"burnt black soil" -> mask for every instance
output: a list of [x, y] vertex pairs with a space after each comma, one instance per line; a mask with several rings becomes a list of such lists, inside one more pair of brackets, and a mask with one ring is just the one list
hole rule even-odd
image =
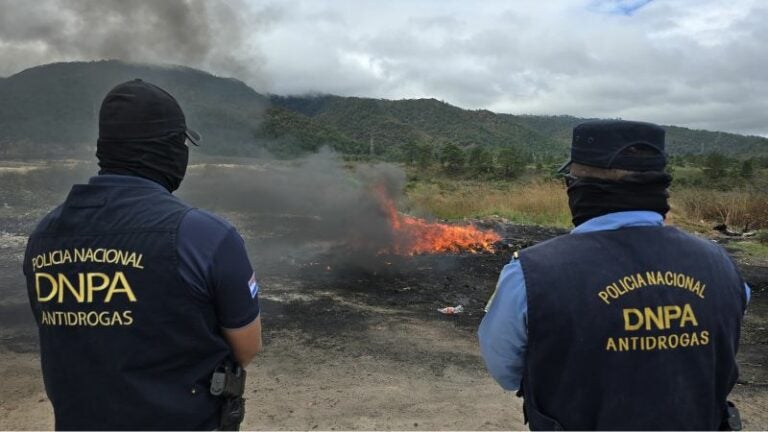
[[[500, 271], [510, 260], [514, 251], [564, 233], [556, 229], [486, 222], [488, 228], [493, 228], [505, 238], [497, 253], [477, 253], [406, 256], [359, 256], [337, 245], [285, 249], [283, 233], [291, 233], [290, 227], [282, 227], [276, 235], [274, 230], [266, 236], [259, 236], [265, 227], [241, 221], [235, 221], [247, 235], [249, 249], [264, 295], [261, 301], [266, 344], [288, 332], [297, 336], [302, 343], [346, 356], [373, 356], [398, 361], [427, 365], [438, 377], [447, 364], [482, 371], [482, 364], [478, 355], [445, 351], [436, 352], [428, 347], [391, 345], [385, 340], [372, 340], [366, 336], [372, 327], [383, 326], [387, 329], [399, 323], [432, 321], [455, 328], [457, 338], [472, 338], [483, 315], [483, 308], [494, 289]], [[740, 358], [741, 368], [740, 386], [751, 391], [767, 390], [768, 376], [768, 268], [760, 264], [740, 262], [743, 274], [755, 291], [743, 329]], [[22, 246], [0, 248], [0, 290], [4, 300], [0, 304], [0, 345], [16, 353], [37, 351], [37, 333], [27, 304], [23, 278], [19, 269]], [[442, 315], [436, 311], [439, 307], [463, 305], [465, 312], [458, 315]]]
[[[514, 251], [560, 234], [565, 231], [539, 227], [506, 225], [502, 227], [493, 227], [505, 236], [503, 242], [495, 253], [474, 253], [419, 255], [413, 256], [381, 255], [362, 257], [342, 248], [337, 248], [302, 259], [292, 256], [288, 259], [268, 258], [254, 262], [261, 276], [268, 279], [272, 276], [289, 277], [296, 281], [296, 287], [302, 292], [331, 291], [337, 293], [350, 302], [381, 307], [422, 318], [444, 320], [454, 323], [458, 327], [475, 329], [482, 318], [484, 306], [494, 290], [500, 270], [511, 260]], [[464, 313], [450, 316], [437, 313], [439, 307], [463, 305]], [[318, 306], [333, 309], [332, 305], [324, 304]], [[343, 322], [337, 322], [342, 329], [346, 326]]]
[[[448, 352], [437, 353], [412, 347], [402, 348], [364, 339], [367, 329], [382, 323], [382, 310], [388, 311], [387, 320], [420, 320], [444, 322], [454, 326], [457, 337], [472, 338], [484, 314], [483, 309], [494, 289], [500, 271], [510, 260], [514, 251], [564, 233], [564, 231], [545, 228], [507, 225], [494, 227], [504, 235], [508, 247], [503, 247], [495, 253], [478, 253], [402, 256], [350, 257], [348, 251], [336, 248], [302, 259], [294, 255], [287, 259], [271, 257], [255, 264], [261, 271], [264, 289], [269, 290], [274, 277], [275, 285], [282, 285], [287, 276], [294, 291], [307, 294], [323, 293], [320, 299], [296, 300], [284, 303], [266, 301], [263, 307], [267, 340], [285, 329], [299, 330], [304, 336], [304, 343], [352, 356], [373, 355], [403, 362], [419, 362], [430, 366], [437, 375], [447, 364], [462, 365], [471, 368], [483, 368], [476, 356], [459, 355]], [[739, 388], [752, 391], [768, 390], [768, 329], [768, 268], [762, 265], [744, 262], [737, 256], [743, 275], [753, 289], [753, 295], [743, 329], [739, 358], [741, 369]], [[462, 305], [466, 311], [458, 315], [444, 315], [437, 312], [438, 307]], [[353, 305], [364, 305], [371, 308], [361, 308]]]

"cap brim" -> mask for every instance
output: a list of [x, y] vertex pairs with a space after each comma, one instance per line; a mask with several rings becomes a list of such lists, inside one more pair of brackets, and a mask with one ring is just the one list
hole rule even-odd
[[566, 162], [562, 164], [560, 168], [556, 171], [556, 174], [565, 174], [569, 172], [569, 169], [573, 161], [569, 158]]
[[201, 135], [195, 131], [191, 129], [187, 128], [185, 132], [185, 134], [187, 138], [193, 145], [198, 146], [199, 146], [202, 139]]

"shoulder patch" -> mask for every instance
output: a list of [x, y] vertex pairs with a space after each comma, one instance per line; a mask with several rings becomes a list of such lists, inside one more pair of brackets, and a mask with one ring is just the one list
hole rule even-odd
[[259, 287], [256, 281], [255, 275], [255, 271], [248, 282], [248, 285], [250, 292], [252, 298], [256, 296], [257, 295], [259, 291]]

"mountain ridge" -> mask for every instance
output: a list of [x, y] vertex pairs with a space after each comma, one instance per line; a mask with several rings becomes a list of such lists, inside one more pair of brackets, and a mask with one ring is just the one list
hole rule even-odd
[[[282, 157], [292, 157], [328, 146], [342, 153], [353, 155], [366, 155], [372, 151], [378, 157], [397, 159], [406, 145], [425, 144], [437, 148], [449, 144], [465, 148], [480, 146], [492, 148], [517, 147], [536, 157], [560, 158], [567, 153], [572, 127], [586, 119], [565, 115], [519, 115], [464, 109], [433, 98], [394, 100], [326, 95], [286, 96], [260, 94], [237, 79], [216, 76], [207, 72], [185, 66], [126, 63], [114, 60], [56, 63], [37, 66], [0, 79], [0, 157], [51, 157], [93, 154], [97, 132], [98, 109], [104, 94], [114, 85], [135, 78], [141, 78], [165, 88], [178, 99], [188, 118], [188, 124], [203, 134], [202, 152], [214, 155], [239, 156], [259, 156], [265, 152]], [[768, 156], [768, 138], [723, 132], [696, 130], [675, 126], [665, 126], [670, 154], [698, 154], [718, 152], [734, 157]]]

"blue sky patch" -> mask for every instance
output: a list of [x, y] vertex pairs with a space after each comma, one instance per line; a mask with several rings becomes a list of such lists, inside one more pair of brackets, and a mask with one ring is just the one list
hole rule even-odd
[[593, 0], [588, 6], [588, 10], [599, 13], [628, 16], [632, 16], [637, 11], [652, 2], [654, 0]]

